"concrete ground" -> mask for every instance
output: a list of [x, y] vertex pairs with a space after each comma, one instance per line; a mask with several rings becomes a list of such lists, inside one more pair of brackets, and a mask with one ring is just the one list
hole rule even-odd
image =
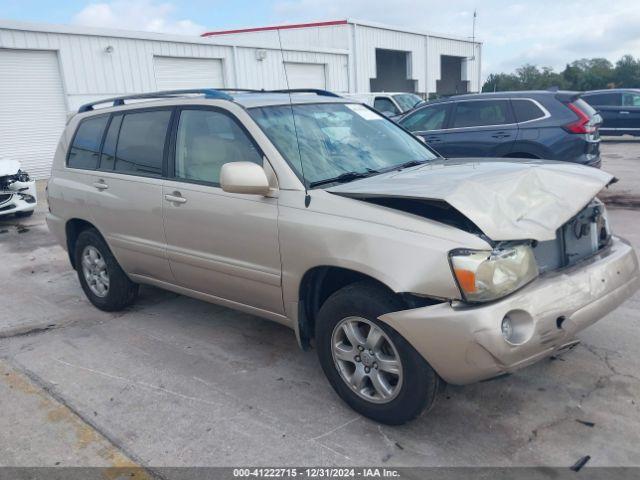
[[[85, 299], [66, 255], [45, 229], [43, 205], [32, 219], [0, 221], [0, 281], [3, 301], [0, 310], [0, 401], [5, 413], [0, 418], [0, 466], [104, 466], [134, 469], [138, 466], [341, 465], [436, 466], [569, 466], [585, 455], [592, 456], [589, 466], [640, 466], [639, 434], [640, 430], [640, 294], [580, 335], [581, 345], [559, 359], [544, 361], [508, 377], [467, 387], [448, 387], [431, 412], [402, 427], [383, 426], [357, 415], [338, 398], [324, 378], [314, 352], [300, 352], [291, 331], [274, 323], [153, 288], [142, 288], [139, 303], [123, 313], [110, 314], [98, 311]], [[640, 144], [604, 144], [605, 170], [610, 164], [623, 173], [620, 184], [640, 191], [640, 180], [633, 177]], [[613, 229], [640, 248], [640, 212], [628, 209], [610, 209]]]
[[619, 181], [606, 190], [601, 197], [608, 203], [627, 208], [640, 208], [640, 170], [637, 166], [640, 162], [640, 137], [621, 136], [623, 137], [604, 137], [601, 147], [603, 161], [602, 168], [616, 176]]

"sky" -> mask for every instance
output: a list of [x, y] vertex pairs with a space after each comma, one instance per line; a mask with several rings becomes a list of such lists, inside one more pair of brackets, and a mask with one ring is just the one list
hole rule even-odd
[[0, 0], [0, 19], [83, 25], [182, 34], [199, 34], [205, 31], [276, 24], [351, 18], [423, 30], [471, 37], [473, 12], [477, 10], [476, 37], [483, 42], [482, 68], [484, 78], [490, 73], [509, 72], [526, 63], [562, 69], [566, 63], [579, 58], [604, 57], [614, 62], [621, 56], [628, 53], [640, 58], [640, 0], [523, 0], [517, 1], [493, 0], [276, 0], [271, 2], [260, 0], [209, 1], [199, 0], [184, 1], [128, 0], [98, 1], [74, 0]]

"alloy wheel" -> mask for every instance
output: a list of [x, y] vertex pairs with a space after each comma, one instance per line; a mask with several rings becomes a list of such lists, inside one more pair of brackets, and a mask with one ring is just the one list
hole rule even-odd
[[332, 353], [333, 359], [343, 381], [360, 397], [370, 402], [377, 403], [387, 403], [393, 400], [398, 394], [402, 386], [403, 374], [401, 359], [395, 346], [391, 340], [381, 328], [372, 322], [362, 317], [348, 317], [343, 319], [335, 326], [332, 336]]
[[91, 245], [87, 245], [83, 250], [82, 255], [82, 269], [84, 277], [91, 291], [97, 296], [103, 298], [108, 295], [110, 281], [106, 263], [98, 249]]

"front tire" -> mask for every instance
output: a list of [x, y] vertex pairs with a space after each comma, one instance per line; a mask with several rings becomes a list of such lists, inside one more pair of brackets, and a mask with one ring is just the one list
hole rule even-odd
[[75, 247], [75, 264], [79, 280], [83, 290], [90, 302], [99, 309], [105, 311], [116, 311], [121, 310], [133, 303], [138, 296], [138, 285], [132, 282], [126, 275], [111, 252], [108, 246], [100, 234], [92, 228], [83, 231], [79, 234]]
[[342, 288], [329, 297], [322, 306], [316, 319], [316, 342], [320, 363], [331, 385], [341, 398], [358, 413], [382, 423], [396, 425], [405, 423], [433, 405], [440, 381], [436, 373], [418, 352], [396, 331], [378, 319], [382, 314], [407, 308], [395, 296], [382, 287], [371, 282], [358, 282]]

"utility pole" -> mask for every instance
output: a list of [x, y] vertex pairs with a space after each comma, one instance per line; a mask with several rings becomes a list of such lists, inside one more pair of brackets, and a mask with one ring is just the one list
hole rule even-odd
[[473, 15], [472, 32], [472, 41], [474, 45], [474, 57], [475, 55], [475, 31], [477, 15], [477, 9], [474, 9]]
[[478, 93], [480, 93], [482, 89], [481, 82], [481, 78], [480, 65], [478, 60], [476, 60], [477, 48], [475, 41], [475, 34], [477, 14], [477, 10], [478, 9], [474, 8], [472, 23], [472, 42], [473, 54], [472, 59], [476, 65], [477, 71], [478, 69], [477, 75], [478, 87]]

